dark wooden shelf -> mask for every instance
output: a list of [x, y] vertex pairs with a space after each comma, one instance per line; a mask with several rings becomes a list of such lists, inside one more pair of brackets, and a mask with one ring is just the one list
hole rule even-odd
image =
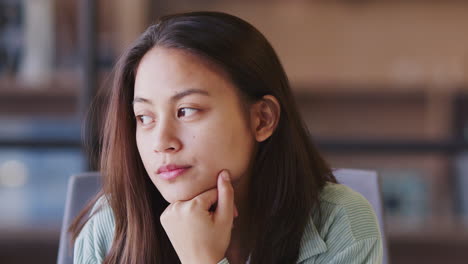
[[[69, 84], [65, 81], [51, 81], [38, 86], [33, 87], [10, 79], [0, 79], [0, 114], [14, 115], [19, 116], [23, 115], [34, 116], [43, 114], [46, 115], [65, 115], [74, 113], [75, 111], [78, 100], [77, 88]], [[70, 79], [68, 83], [74, 83], [74, 79]]]
[[421, 220], [417, 222], [411, 221], [404, 217], [386, 217], [386, 232], [390, 240], [397, 243], [399, 242], [412, 243], [424, 243], [428, 244], [439, 243], [446, 243], [450, 244], [453, 243], [460, 244], [460, 243], [468, 245], [468, 219], [459, 216], [453, 215], [451, 216], [433, 216], [432, 218], [425, 220]]
[[435, 85], [429, 82], [425, 83], [406, 84], [396, 83], [344, 83], [333, 81], [327, 82], [320, 82], [304, 83], [290, 82], [294, 93], [303, 96], [311, 95], [334, 96], [351, 96], [355, 95], [360, 96], [374, 96], [406, 97], [426, 95], [434, 93], [439, 94], [449, 94], [464, 93], [468, 92], [468, 84], [464, 83], [452, 84], [445, 86]]
[[68, 139], [42, 140], [27, 140], [29, 139], [21, 140], [4, 140], [0, 139], [0, 148], [20, 148], [35, 149], [48, 148], [55, 149], [62, 148], [60, 149], [67, 148], [81, 148], [83, 143], [78, 139], [74, 140], [72, 139], [66, 140]]
[[435, 141], [401, 140], [317, 140], [318, 147], [324, 151], [329, 152], [343, 152], [350, 153], [350, 152], [379, 153], [452, 153], [464, 150], [468, 150], [468, 142], [455, 140], [451, 141]]

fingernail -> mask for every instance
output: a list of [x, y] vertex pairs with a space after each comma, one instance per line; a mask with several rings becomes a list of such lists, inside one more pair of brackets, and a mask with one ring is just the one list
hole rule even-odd
[[227, 171], [224, 170], [221, 174], [222, 179], [227, 182], [231, 181], [230, 180], [229, 173], [228, 175]]

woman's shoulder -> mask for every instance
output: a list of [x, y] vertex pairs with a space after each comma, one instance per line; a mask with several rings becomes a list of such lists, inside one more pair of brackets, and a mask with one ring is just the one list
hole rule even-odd
[[91, 211], [91, 216], [82, 229], [75, 242], [74, 247], [74, 263], [101, 263], [109, 250], [113, 241], [115, 221], [113, 213], [106, 197], [102, 196], [96, 202]]
[[320, 214], [314, 214], [306, 228], [301, 243], [301, 249], [298, 263], [309, 263], [308, 261], [313, 259], [313, 263], [380, 263], [382, 255], [382, 243], [377, 219], [371, 205], [362, 195], [343, 185], [332, 183], [327, 183], [323, 189], [320, 196]]
[[105, 233], [113, 233], [113, 230], [115, 223], [114, 215], [112, 209], [109, 204], [107, 196], [101, 196], [96, 202], [91, 211], [91, 216], [90, 221], [93, 221], [97, 231]]
[[109, 204], [108, 197], [107, 198], [104, 194], [103, 196], [99, 197], [92, 209], [91, 212], [92, 217], [96, 216], [98, 218], [103, 217], [112, 218], [113, 221], [113, 215], [112, 210]]
[[355, 239], [359, 239], [367, 237], [380, 237], [380, 233], [378, 225], [378, 220], [372, 207], [368, 200], [359, 193], [344, 185], [333, 183], [327, 183], [323, 189], [320, 196], [323, 225], [322, 227], [326, 230], [333, 226], [339, 225], [343, 225], [348, 227], [351, 236]]

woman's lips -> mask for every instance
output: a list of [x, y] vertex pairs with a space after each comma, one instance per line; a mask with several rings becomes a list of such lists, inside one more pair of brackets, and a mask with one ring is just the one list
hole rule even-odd
[[162, 172], [159, 172], [158, 175], [161, 178], [165, 180], [172, 180], [181, 175], [191, 168], [192, 167], [187, 167], [185, 168], [179, 168]]

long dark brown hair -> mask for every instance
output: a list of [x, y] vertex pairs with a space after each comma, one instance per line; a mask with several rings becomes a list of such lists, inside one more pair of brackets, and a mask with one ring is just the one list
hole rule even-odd
[[[115, 230], [113, 244], [103, 263], [165, 263], [181, 263], [159, 220], [161, 214], [168, 205], [148, 176], [138, 152], [135, 138], [136, 124], [131, 103], [133, 99], [136, 70], [143, 56], [155, 46], [179, 49], [187, 51], [213, 63], [225, 72], [237, 88], [242, 100], [248, 104], [258, 101], [265, 95], [272, 95], [279, 101], [281, 109], [279, 122], [271, 137], [255, 146], [257, 150], [251, 161], [252, 165], [250, 181], [248, 187], [248, 241], [251, 263], [293, 263], [298, 259], [301, 238], [307, 223], [314, 214], [319, 214], [319, 195], [326, 182], [336, 182], [329, 167], [321, 157], [312, 143], [307, 129], [300, 116], [285, 72], [274, 50], [264, 36], [250, 24], [234, 16], [217, 12], [193, 12], [162, 17], [158, 22], [150, 26], [123, 55], [116, 66], [114, 82], [110, 91], [102, 136], [102, 151], [100, 157], [100, 171], [103, 177], [102, 195], [107, 197], [115, 218]], [[70, 227], [74, 240], [89, 217], [93, 203], [90, 203]]]

